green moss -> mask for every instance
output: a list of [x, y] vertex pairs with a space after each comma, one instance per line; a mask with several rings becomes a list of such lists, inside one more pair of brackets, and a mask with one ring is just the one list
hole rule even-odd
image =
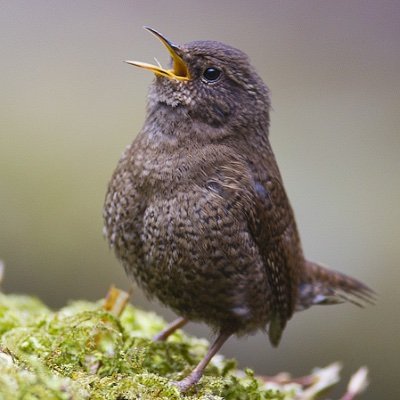
[[186, 376], [204, 355], [208, 346], [207, 341], [190, 337], [178, 331], [166, 342], [152, 342], [151, 337], [166, 325], [156, 314], [143, 312], [128, 305], [119, 318], [103, 310], [100, 303], [75, 302], [55, 312], [50, 310], [38, 300], [24, 296], [5, 295], [0, 293], [0, 399], [113, 399], [117, 400], [140, 399], [197, 399], [290, 400], [300, 393], [300, 386], [293, 385], [287, 388], [269, 389], [254, 377], [253, 371], [238, 371], [233, 361], [216, 356], [210, 364], [199, 384], [185, 395], [181, 394], [172, 382]]

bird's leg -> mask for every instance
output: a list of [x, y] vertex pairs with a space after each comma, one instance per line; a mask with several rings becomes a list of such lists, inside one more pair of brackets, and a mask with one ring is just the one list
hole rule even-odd
[[212, 358], [220, 349], [227, 339], [231, 336], [232, 332], [228, 331], [221, 331], [218, 336], [213, 343], [205, 356], [188, 376], [182, 380], [174, 383], [183, 393], [190, 388], [190, 387], [198, 382], [202, 376], [204, 370]]
[[185, 325], [188, 321], [188, 319], [183, 317], [179, 317], [168, 325], [166, 328], [153, 337], [153, 341], [164, 341], [176, 330], [180, 328]]

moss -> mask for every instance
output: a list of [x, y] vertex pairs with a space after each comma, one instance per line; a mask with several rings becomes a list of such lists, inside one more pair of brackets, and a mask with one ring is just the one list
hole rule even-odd
[[5, 295], [0, 293], [0, 399], [112, 399], [116, 400], [141, 399], [200, 399], [287, 400], [294, 399], [301, 391], [301, 385], [277, 386], [270, 388], [256, 378], [251, 370], [238, 371], [234, 361], [217, 356], [211, 362], [199, 384], [186, 394], [181, 394], [172, 382], [186, 376], [204, 355], [208, 346], [207, 341], [190, 337], [178, 330], [167, 342], [152, 342], [151, 337], [165, 326], [165, 322], [155, 314], [141, 311], [128, 304], [119, 318], [101, 308], [102, 302], [93, 303], [81, 301], [72, 303], [56, 312], [52, 311], [36, 299], [25, 296]]

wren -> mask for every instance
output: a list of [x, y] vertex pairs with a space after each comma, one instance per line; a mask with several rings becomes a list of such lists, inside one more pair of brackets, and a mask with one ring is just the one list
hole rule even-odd
[[373, 293], [367, 286], [353, 278], [326, 268], [304, 257], [295, 220], [269, 140], [270, 112], [269, 90], [250, 63], [245, 53], [230, 46], [216, 41], [196, 41], [180, 46], [174, 45], [154, 29], [148, 28], [165, 46], [172, 57], [171, 69], [132, 60], [127, 63], [152, 71], [156, 77], [149, 90], [146, 121], [131, 145], [126, 148], [109, 183], [104, 209], [105, 235], [129, 277], [133, 278], [149, 298], [156, 298], [180, 316], [154, 339], [163, 340], [188, 321], [203, 321], [216, 331], [216, 338], [205, 357], [188, 376], [176, 383], [183, 392], [199, 381], [208, 362], [231, 335], [244, 335], [261, 330], [266, 331], [273, 346], [277, 346], [287, 322], [295, 312], [320, 304], [336, 304], [347, 300], [357, 304], [370, 301]]

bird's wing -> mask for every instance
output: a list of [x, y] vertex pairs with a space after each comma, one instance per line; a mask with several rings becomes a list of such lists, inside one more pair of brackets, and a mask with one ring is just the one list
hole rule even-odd
[[[269, 328], [269, 336], [272, 344], [277, 345], [286, 323], [293, 313], [295, 305], [295, 299], [297, 291], [297, 278], [298, 274], [296, 262], [300, 249], [293, 213], [278, 173], [276, 177], [262, 176], [250, 170], [245, 162], [235, 162], [231, 161], [227, 164], [218, 167], [213, 179], [208, 180], [208, 184], [219, 186], [219, 194], [223, 196], [226, 207], [231, 208], [233, 204], [239, 204], [242, 216], [246, 219], [249, 231], [259, 250], [260, 255], [265, 266], [270, 292], [270, 299], [271, 318]], [[268, 168], [262, 168], [263, 172]]]
[[279, 342], [283, 330], [287, 321], [293, 313], [295, 305], [295, 299], [297, 291], [298, 261], [301, 251], [292, 210], [279, 176], [277, 177], [264, 176], [254, 181], [254, 209], [249, 218], [249, 228], [254, 240], [257, 244], [264, 263], [271, 292], [271, 305], [272, 313], [269, 328], [269, 335], [271, 343], [276, 346]]

